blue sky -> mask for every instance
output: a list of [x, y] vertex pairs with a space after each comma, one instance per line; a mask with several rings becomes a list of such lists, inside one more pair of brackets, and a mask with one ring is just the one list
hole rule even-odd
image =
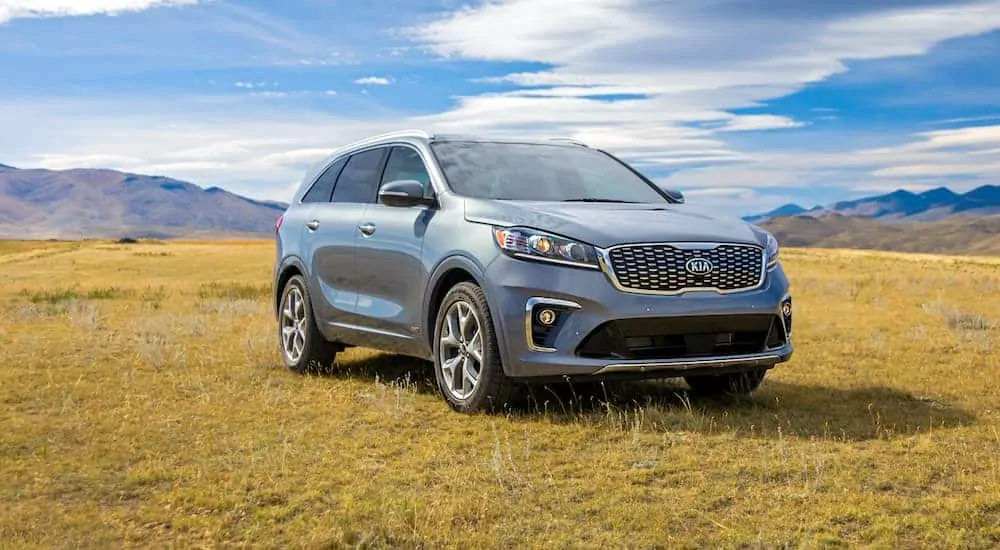
[[374, 133], [400, 128], [574, 137], [615, 152], [652, 177], [685, 191], [691, 202], [739, 214], [759, 212], [792, 201], [808, 206], [901, 188], [919, 190], [944, 185], [963, 191], [1000, 179], [1000, 0], [844, 0], [834, 3], [787, 0], [492, 0], [379, 0], [371, 3], [325, 0], [0, 0], [0, 162], [22, 167], [103, 167], [173, 176], [207, 186], [218, 185], [252, 197], [286, 200], [307, 166], [333, 148]]

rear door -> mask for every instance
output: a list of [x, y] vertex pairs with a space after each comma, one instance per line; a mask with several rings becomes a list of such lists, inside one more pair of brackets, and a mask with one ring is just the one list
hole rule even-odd
[[349, 343], [357, 322], [358, 275], [355, 246], [361, 217], [375, 192], [386, 152], [384, 147], [355, 153], [341, 163], [339, 168], [335, 165], [322, 176], [321, 180], [329, 174], [335, 179], [331, 193], [326, 201], [313, 203], [306, 225], [304, 241], [308, 243], [311, 275], [310, 290], [319, 327], [328, 338]]
[[[357, 312], [360, 318], [359, 322], [371, 331], [373, 342], [377, 340], [378, 347], [402, 353], [424, 353], [424, 338], [418, 338], [422, 325], [423, 284], [427, 279], [427, 269], [422, 260], [423, 237], [436, 212], [435, 208], [427, 206], [395, 207], [377, 202], [377, 194], [373, 194], [373, 203], [367, 206], [362, 217], [362, 230], [357, 245], [357, 260], [359, 285]], [[416, 148], [398, 145], [391, 148], [379, 186], [398, 180], [417, 180], [423, 184], [425, 196], [432, 196], [433, 192], [425, 163]]]

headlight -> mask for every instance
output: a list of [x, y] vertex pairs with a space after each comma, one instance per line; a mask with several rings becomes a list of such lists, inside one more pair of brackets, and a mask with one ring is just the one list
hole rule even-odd
[[775, 237], [769, 233], [767, 233], [767, 241], [766, 245], [767, 257], [767, 267], [769, 268], [773, 267], [777, 264], [779, 255], [779, 246]]
[[506, 253], [516, 257], [539, 260], [579, 267], [598, 268], [596, 252], [592, 246], [547, 233], [531, 229], [518, 228], [494, 227], [493, 233], [497, 245]]

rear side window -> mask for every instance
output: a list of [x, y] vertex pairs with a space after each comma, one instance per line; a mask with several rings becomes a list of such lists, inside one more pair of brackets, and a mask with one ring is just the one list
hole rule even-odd
[[382, 178], [382, 184], [400, 180], [414, 180], [420, 182], [423, 186], [426, 195], [430, 184], [430, 179], [426, 168], [418, 152], [408, 147], [397, 147], [392, 147]]
[[386, 149], [379, 148], [352, 155], [340, 175], [334, 188], [332, 202], [366, 203], [374, 202], [379, 181], [379, 175]]
[[304, 196], [302, 200], [303, 203], [326, 202], [330, 201], [337, 178], [347, 161], [346, 159], [342, 159], [330, 166], [317, 180], [312, 187]]

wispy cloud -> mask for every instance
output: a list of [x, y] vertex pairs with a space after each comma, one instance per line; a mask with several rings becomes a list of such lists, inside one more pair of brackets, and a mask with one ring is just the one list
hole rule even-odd
[[[568, 11], [560, 0], [495, 0], [466, 3], [431, 1], [404, 3], [392, 14], [366, 4], [232, 2], [204, 0], [192, 9], [155, 12], [126, 18], [81, 18], [7, 27], [0, 35], [0, 55], [31, 54], [20, 68], [21, 96], [0, 89], [0, 126], [33, 128], [29, 135], [0, 135], [1, 161], [27, 166], [103, 165], [134, 171], [152, 170], [265, 198], [281, 199], [306, 166], [326, 150], [369, 134], [411, 125], [437, 131], [572, 137], [608, 149], [700, 202], [736, 209], [755, 209], [827, 188], [845, 192], [889, 186], [972, 185], [997, 176], [990, 167], [1000, 165], [1000, 142], [982, 125], [999, 119], [987, 69], [974, 87], [958, 81], [965, 72], [928, 66], [892, 73], [924, 81], [894, 82], [880, 92], [907, 100], [909, 106], [888, 105], [863, 94], [883, 82], [877, 67], [940, 54], [941, 49], [1000, 28], [1000, 0], [894, 0], [890, 2], [852, 2], [579, 0]], [[119, 13], [161, 6], [195, 4], [197, 0], [0, 0], [0, 21], [18, 17]], [[376, 93], [376, 86], [392, 86], [405, 73], [426, 84], [404, 96]], [[902, 110], [945, 95], [928, 84], [964, 94], [947, 109]], [[876, 78], [847, 88], [843, 78], [865, 64]], [[61, 60], [34, 73], [34, 60]], [[362, 76], [343, 65], [365, 63]], [[58, 98], [80, 93], [69, 108]], [[66, 54], [82, 61], [79, 65], [62, 61]], [[357, 89], [334, 84], [353, 81]]]
[[360, 85], [388, 85], [392, 83], [392, 82], [389, 78], [373, 76], [368, 76], [370, 77], [365, 77], [354, 80], [354, 83]]
[[[239, 81], [234, 83], [234, 86], [238, 88], [250, 89], [259, 88], [263, 88], [268, 87], [268, 83], [264, 82], [259, 82], [255, 83], [251, 82]], [[272, 85], [277, 86], [277, 82]]]
[[18, 18], [60, 17], [94, 15], [114, 15], [127, 12], [135, 12], [157, 7], [188, 5], [196, 4], [200, 0], [3, 0], [0, 4], [0, 24]]
[[[552, 18], [547, 13], [560, 10], [559, 0], [501, 0], [454, 11], [407, 32], [431, 51], [447, 58], [498, 61], [528, 61], [546, 64], [551, 68], [494, 76], [494, 80], [523, 87], [519, 90], [459, 97], [457, 109], [425, 118], [427, 122], [452, 130], [491, 132], [532, 131], [596, 137], [599, 144], [621, 144], [627, 136], [649, 136], [643, 143], [634, 140], [625, 153], [651, 161], [677, 161], [653, 150], [675, 152], [679, 149], [724, 151], [724, 158], [739, 155], [718, 136], [726, 132], [800, 128], [806, 123], [781, 114], [732, 114], [735, 109], [760, 106], [766, 100], [787, 95], [846, 70], [845, 60], [921, 54], [944, 39], [969, 35], [1000, 27], [1000, 1], [928, 6], [915, 1], [911, 7], [885, 8], [875, 5], [803, 4], [793, 11], [788, 1], [768, 0], [748, 12], [735, 2], [702, 3], [692, 0], [667, 3], [643, 3], [626, 0], [580, 0], [566, 17]], [[636, 99], [604, 101], [603, 96], [634, 95]], [[703, 155], [691, 154], [694, 163], [704, 163]], [[787, 52], [810, 52], [798, 56]]]
[[958, 124], [974, 122], [983, 122], [1000, 120], [1000, 114], [988, 115], [968, 117], [962, 117], [931, 121], [926, 122], [925, 124], [932, 125], [939, 125]]
[[736, 116], [719, 129], [719, 131], [735, 132], [738, 131], [755, 131], [781, 129], [796, 128], [804, 126], [808, 123], [794, 120], [784, 116], [764, 114], [766, 115], [748, 115]]
[[741, 161], [726, 165], [692, 167], [660, 179], [665, 184], [691, 192], [697, 196], [705, 190], [711, 195], [716, 187], [730, 187], [774, 190], [784, 194], [799, 193], [818, 187], [838, 189], [840, 198], [845, 194], [858, 193], [885, 192], [901, 188], [916, 191], [947, 185], [958, 192], [994, 182], [1000, 173], [1000, 126], [978, 126], [912, 134], [908, 141], [888, 147], [860, 148], [829, 152], [783, 152], [757, 153]]
[[300, 180], [306, 168], [334, 148], [369, 135], [397, 129], [400, 118], [396, 116], [383, 120], [360, 120], [311, 111], [295, 106], [290, 96], [280, 101], [282, 109], [272, 108], [271, 102], [244, 96], [241, 102], [179, 102], [154, 110], [156, 103], [148, 100], [110, 101], [32, 101], [15, 105], [0, 103], [0, 119], [14, 127], [32, 127], [37, 130], [20, 139], [0, 134], [0, 150], [4, 151], [3, 163], [27, 168], [36, 167], [59, 169], [80, 167], [109, 168], [138, 173], [167, 175], [204, 185], [217, 185], [254, 198], [288, 200], [289, 186]]

